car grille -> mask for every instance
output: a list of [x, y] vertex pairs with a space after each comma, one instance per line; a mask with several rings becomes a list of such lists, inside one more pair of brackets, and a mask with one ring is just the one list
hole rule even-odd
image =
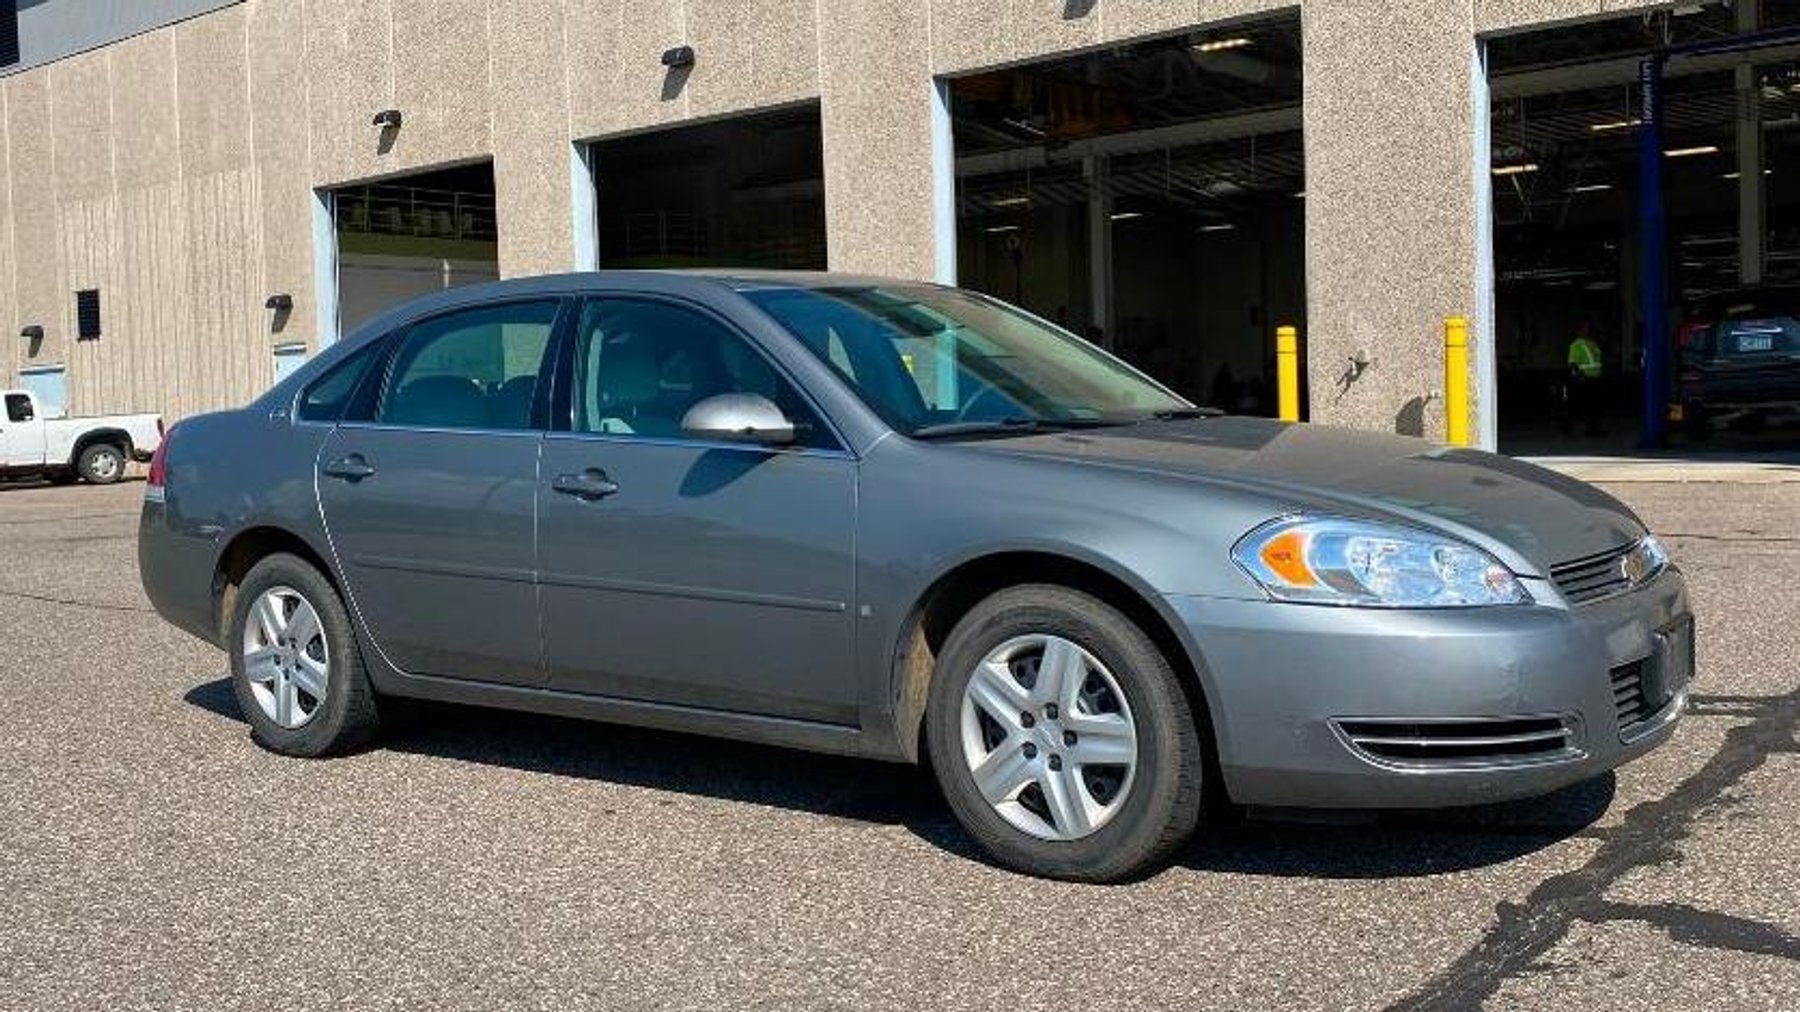
[[1611, 669], [1611, 682], [1619, 726], [1622, 734], [1628, 736], [1635, 727], [1652, 717], [1661, 704], [1647, 697], [1644, 677], [1647, 660], [1637, 660]]
[[1570, 604], [1581, 604], [1613, 595], [1629, 589], [1630, 583], [1621, 564], [1622, 560], [1635, 546], [1627, 545], [1607, 552], [1570, 561], [1551, 567], [1551, 579]]
[[1573, 751], [1572, 732], [1566, 721], [1555, 717], [1518, 717], [1420, 721], [1414, 720], [1343, 720], [1337, 724], [1355, 748], [1375, 758], [1418, 764], [1542, 759]]

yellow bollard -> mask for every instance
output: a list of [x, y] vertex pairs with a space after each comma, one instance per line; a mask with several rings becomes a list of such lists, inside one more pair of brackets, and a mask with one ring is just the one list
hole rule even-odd
[[1466, 447], [1469, 443], [1468, 320], [1461, 316], [1452, 316], [1445, 319], [1444, 342], [1444, 404], [1446, 441], [1453, 446]]
[[1276, 343], [1279, 419], [1288, 422], [1299, 422], [1298, 340], [1297, 329], [1292, 326], [1281, 326], [1277, 328]]

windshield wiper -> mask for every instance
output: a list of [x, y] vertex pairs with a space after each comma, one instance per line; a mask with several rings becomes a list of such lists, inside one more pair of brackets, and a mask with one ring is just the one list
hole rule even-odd
[[1222, 417], [1227, 413], [1219, 408], [1197, 406], [1193, 407], [1160, 410], [1151, 413], [1150, 418], [1159, 421]]
[[923, 426], [910, 432], [911, 438], [926, 439], [975, 434], [1024, 434], [1104, 427], [1115, 423], [1100, 419], [1039, 419], [1020, 416], [1011, 416], [1001, 419], [948, 422]]
[[910, 434], [913, 438], [926, 439], [971, 434], [1000, 433], [1025, 433], [1043, 431], [1046, 426], [1038, 420], [1024, 417], [1010, 417], [996, 420], [950, 422], [926, 425], [913, 430]]

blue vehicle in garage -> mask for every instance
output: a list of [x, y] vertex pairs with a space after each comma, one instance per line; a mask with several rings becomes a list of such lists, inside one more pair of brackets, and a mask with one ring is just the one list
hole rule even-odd
[[236, 696], [262, 745], [297, 757], [342, 752], [374, 739], [386, 698], [415, 697], [558, 713], [931, 765], [957, 818], [999, 862], [1031, 873], [1098, 882], [1134, 876], [1166, 859], [1200, 824], [1205, 798], [1272, 806], [1358, 807], [1462, 805], [1538, 794], [1603, 773], [1666, 740], [1685, 703], [1694, 643], [1684, 579], [1632, 512], [1597, 489], [1512, 459], [1405, 438], [1218, 415], [1195, 407], [1096, 347], [993, 299], [946, 287], [828, 274], [616, 272], [511, 281], [438, 294], [380, 316], [244, 409], [185, 420], [154, 461], [139, 537], [143, 583], [162, 616], [229, 652]]

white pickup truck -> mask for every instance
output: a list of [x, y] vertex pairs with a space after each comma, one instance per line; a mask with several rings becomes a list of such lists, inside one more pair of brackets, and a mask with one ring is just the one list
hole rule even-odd
[[0, 479], [40, 476], [61, 484], [80, 479], [95, 484], [109, 484], [123, 479], [129, 460], [149, 460], [162, 439], [164, 426], [160, 415], [146, 414], [64, 418], [60, 409], [46, 410], [29, 390], [0, 390]]

